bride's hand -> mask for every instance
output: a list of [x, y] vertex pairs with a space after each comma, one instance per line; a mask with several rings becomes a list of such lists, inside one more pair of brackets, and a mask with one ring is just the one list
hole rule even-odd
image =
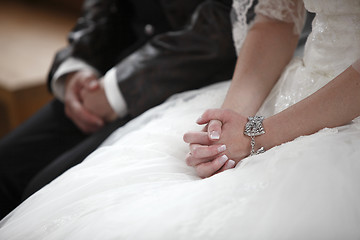
[[[231, 110], [213, 109], [211, 110], [207, 110], [197, 122], [199, 124], [209, 124], [203, 129], [207, 132], [189, 132], [184, 135], [184, 141], [190, 144], [190, 154], [188, 154], [186, 161], [189, 166], [194, 166], [199, 176], [204, 177], [208, 177], [214, 174], [233, 167], [241, 160], [250, 154], [250, 139], [243, 134], [244, 127], [247, 121], [247, 119], [241, 115]], [[226, 150], [219, 152], [219, 146], [226, 146]], [[216, 131], [221, 138], [214, 138], [213, 135], [217, 136]]]
[[226, 145], [219, 143], [217, 143], [220, 137], [222, 123], [217, 120], [211, 120], [203, 129], [202, 131], [193, 132], [189, 132], [184, 135], [184, 141], [189, 144], [190, 151], [186, 158], [186, 163], [190, 166], [194, 167], [198, 175], [203, 178], [212, 176], [214, 174], [228, 169], [234, 167], [235, 163], [233, 160], [229, 160], [227, 156], [224, 153], [226, 149]]

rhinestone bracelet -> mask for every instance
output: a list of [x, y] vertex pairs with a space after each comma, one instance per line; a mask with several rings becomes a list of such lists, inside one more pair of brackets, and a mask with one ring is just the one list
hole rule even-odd
[[245, 126], [244, 135], [249, 136], [251, 139], [251, 149], [250, 156], [256, 155], [261, 153], [265, 152], [265, 151], [264, 147], [260, 147], [256, 152], [255, 149], [255, 136], [258, 136], [266, 133], [262, 125], [264, 118], [263, 116], [255, 116], [253, 117], [248, 117], [248, 121]]

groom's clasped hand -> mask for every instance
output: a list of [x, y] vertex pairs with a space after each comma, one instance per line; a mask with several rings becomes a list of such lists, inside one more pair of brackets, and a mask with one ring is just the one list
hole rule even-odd
[[186, 163], [190, 166], [194, 167], [198, 175], [203, 178], [209, 177], [215, 174], [231, 168], [235, 167], [238, 162], [249, 155], [251, 149], [250, 142], [250, 138], [243, 134], [247, 118], [234, 111], [226, 109], [209, 109], [197, 120], [197, 124], [202, 125], [206, 124], [202, 131], [193, 131], [185, 133], [183, 137], [184, 141], [189, 144], [190, 151], [187, 155], [186, 159]]

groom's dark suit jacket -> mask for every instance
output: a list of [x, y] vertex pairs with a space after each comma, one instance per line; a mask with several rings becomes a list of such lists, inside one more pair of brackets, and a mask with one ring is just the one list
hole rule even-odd
[[130, 116], [135, 117], [151, 107], [160, 103], [172, 94], [186, 90], [200, 87], [218, 81], [226, 80], [231, 78], [236, 58], [232, 40], [230, 16], [231, 0], [213, 0], [209, 1], [199, 0], [87, 0], [84, 5], [82, 17], [78, 21], [76, 26], [69, 35], [69, 46], [58, 53], [49, 75], [49, 82], [62, 61], [71, 56], [79, 58], [91, 65], [103, 74], [115, 65], [117, 69], [116, 73], [118, 84], [127, 103]]

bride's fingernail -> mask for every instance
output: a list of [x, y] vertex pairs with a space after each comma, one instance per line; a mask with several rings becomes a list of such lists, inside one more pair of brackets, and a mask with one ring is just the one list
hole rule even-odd
[[218, 152], [222, 152], [226, 150], [226, 145], [220, 145], [222, 146], [218, 147], [217, 151], [218, 149]]
[[233, 160], [229, 160], [226, 165], [227, 168], [233, 168], [235, 165], [235, 161]]
[[222, 166], [228, 159], [228, 157], [226, 155], [222, 155], [219, 159], [219, 162]]
[[90, 89], [91, 88], [96, 88], [98, 84], [98, 82], [94, 80], [88, 83], [90, 84], [88, 85]]
[[213, 140], [217, 140], [220, 139], [220, 134], [218, 132], [214, 131], [213, 130], [210, 134], [210, 138]]
[[201, 122], [202, 118], [202, 116], [200, 116], [196, 121], [197, 123]]

